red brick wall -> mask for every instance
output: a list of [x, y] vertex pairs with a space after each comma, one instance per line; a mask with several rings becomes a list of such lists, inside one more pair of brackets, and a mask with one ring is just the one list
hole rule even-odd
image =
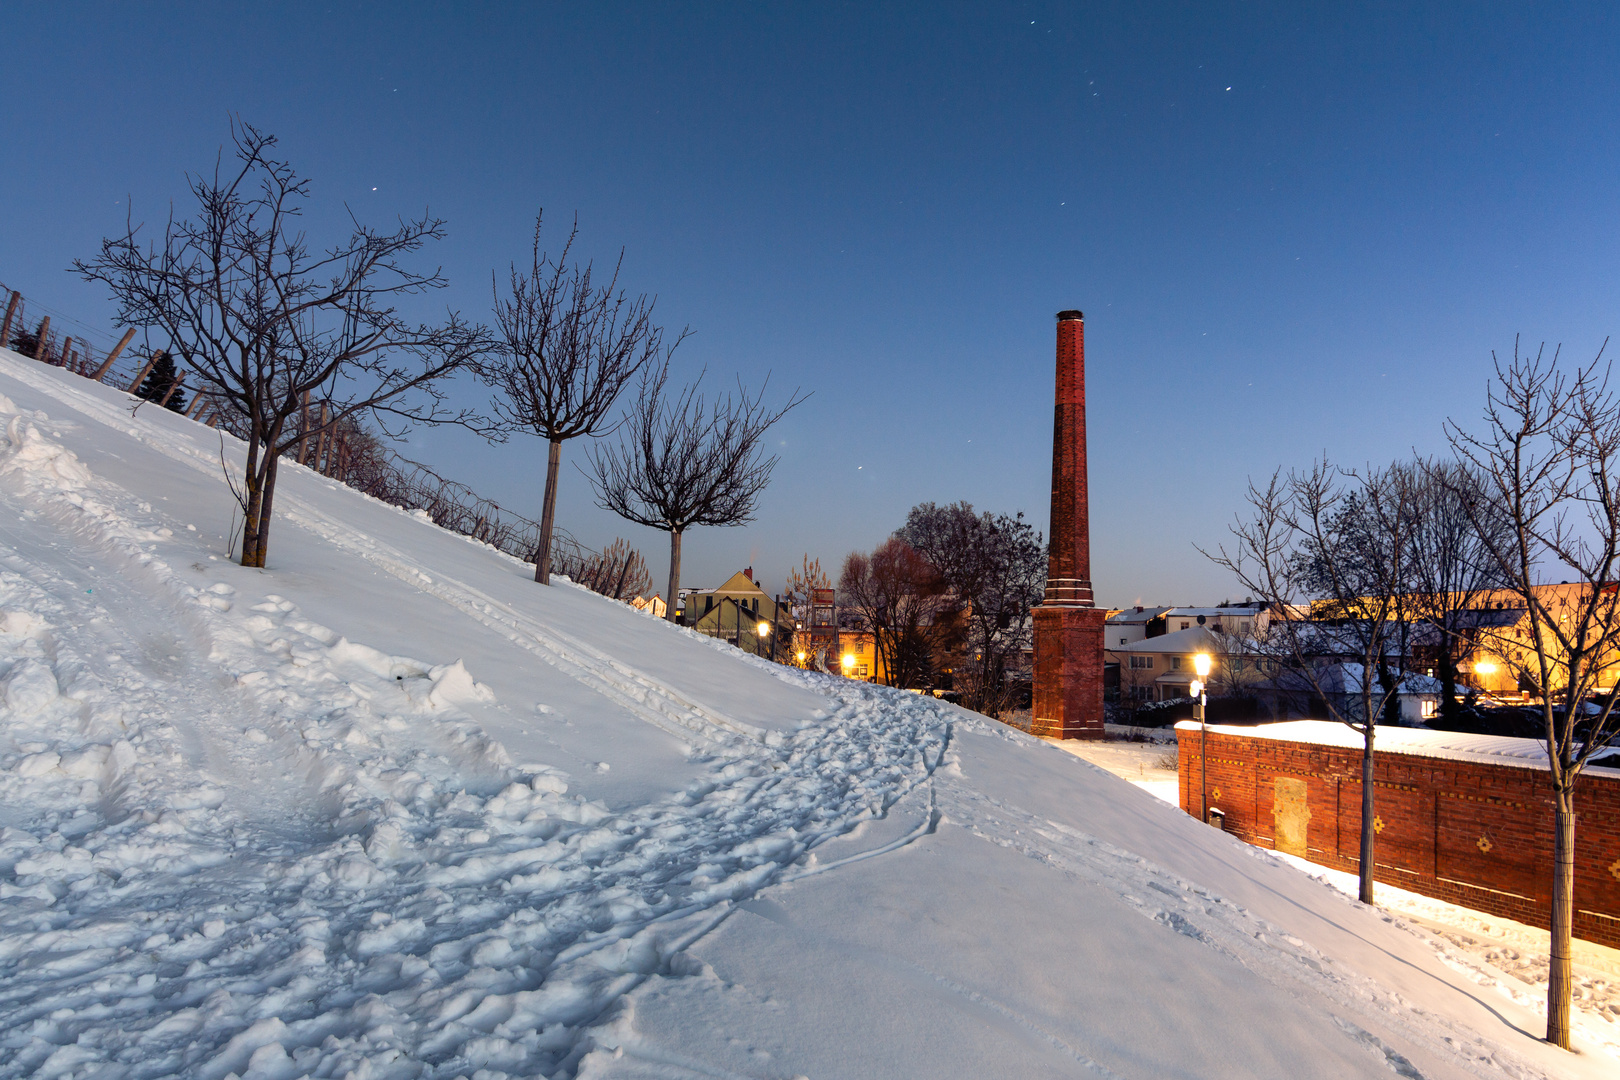
[[[1375, 750], [1375, 879], [1418, 893], [1545, 928], [1549, 923], [1553, 844], [1553, 803], [1546, 771], [1506, 764], [1462, 762]], [[1210, 732], [1204, 756], [1210, 806], [1224, 811], [1226, 830], [1257, 846], [1275, 848], [1274, 797], [1279, 777], [1305, 781], [1307, 791], [1306, 857], [1318, 864], [1353, 873], [1359, 872], [1361, 769], [1360, 750]], [[1620, 948], [1620, 778], [1588, 774], [1579, 779], [1576, 793], [1575, 936]], [[1201, 803], [1200, 732], [1181, 731], [1179, 749], [1181, 806], [1196, 817]]]

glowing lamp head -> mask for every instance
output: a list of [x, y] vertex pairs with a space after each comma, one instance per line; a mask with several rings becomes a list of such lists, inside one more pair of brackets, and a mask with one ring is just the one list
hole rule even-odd
[[803, 650], [796, 652], [796, 659], [801, 665], [805, 662], [807, 654]]
[[1498, 666], [1494, 662], [1488, 661], [1482, 661], [1474, 664], [1474, 669], [1477, 674], [1489, 676], [1497, 672]]
[[1195, 654], [1193, 660], [1194, 668], [1200, 680], [1206, 680], [1211, 670], [1212, 660], [1210, 655], [1206, 653]]
[[1197, 698], [1203, 693], [1204, 685], [1201, 681], [1195, 680], [1190, 683], [1189, 689], [1190, 697]]
[[770, 622], [761, 620], [758, 624], [757, 629], [759, 636], [764, 637], [769, 635], [771, 627]]
[[846, 672], [853, 670], [856, 664], [856, 658], [853, 654], [847, 653], [842, 656], [841, 662], [842, 666]]

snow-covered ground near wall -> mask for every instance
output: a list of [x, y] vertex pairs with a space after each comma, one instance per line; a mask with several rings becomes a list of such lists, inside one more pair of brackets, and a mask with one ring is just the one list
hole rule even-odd
[[1416, 933], [1061, 750], [931, 699], [774, 667], [576, 588], [534, 586], [522, 564], [295, 467], [283, 469], [267, 571], [230, 562], [231, 500], [219, 467], [241, 449], [212, 431], [73, 376], [0, 352], [0, 1077], [568, 1077], [1255, 1076], [1594, 1077], [1614, 1074], [1603, 1017], [1583, 1013], [1579, 1055], [1541, 1045], [1536, 1004], [1482, 983]]

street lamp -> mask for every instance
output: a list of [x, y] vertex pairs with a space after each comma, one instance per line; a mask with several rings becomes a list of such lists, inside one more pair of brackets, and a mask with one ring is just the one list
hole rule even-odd
[[[763, 655], [762, 650], [763, 640], [770, 635], [771, 625], [768, 621], [762, 620], [758, 622], [756, 629], [756, 655]], [[773, 660], [774, 658], [774, 642], [773, 644]]]
[[845, 677], [852, 677], [856, 662], [856, 657], [851, 653], [845, 653], [842, 657], [841, 664]]
[[1193, 660], [1198, 679], [1191, 686], [1195, 715], [1200, 724], [1201, 806], [1201, 819], [1207, 823], [1209, 816], [1208, 810], [1207, 759], [1207, 731], [1205, 682], [1211, 670], [1212, 660], [1208, 653], [1199, 653], [1194, 656]]

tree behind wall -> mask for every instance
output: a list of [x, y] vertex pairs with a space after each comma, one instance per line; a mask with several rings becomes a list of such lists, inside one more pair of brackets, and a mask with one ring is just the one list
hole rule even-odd
[[[1405, 666], [1412, 590], [1409, 556], [1416, 500], [1409, 469], [1339, 470], [1323, 460], [1304, 472], [1274, 473], [1265, 489], [1249, 484], [1250, 514], [1232, 527], [1235, 543], [1207, 557], [1231, 571], [1245, 589], [1275, 613], [1254, 647], [1272, 668], [1272, 682], [1285, 692], [1306, 688], [1332, 718], [1356, 731], [1362, 739], [1362, 778], [1359, 858], [1360, 900], [1373, 903], [1375, 858], [1374, 751], [1376, 726], [1396, 704]], [[1300, 602], [1313, 603], [1311, 620], [1288, 616]]]
[[[1609, 389], [1611, 370], [1601, 355], [1589, 365], [1565, 372], [1554, 355], [1521, 356], [1516, 345], [1511, 361], [1497, 361], [1482, 422], [1473, 430], [1448, 422], [1450, 446], [1480, 482], [1458, 490], [1497, 569], [1527, 613], [1529, 638], [1501, 651], [1537, 695], [1553, 797], [1554, 837], [1547, 1040], [1567, 1049], [1570, 1043], [1576, 801], [1576, 782], [1585, 766], [1620, 738], [1614, 692], [1595, 695], [1620, 652], [1620, 452], [1620, 403]], [[1569, 588], [1543, 589], [1542, 581], [1567, 580]]]
[[393, 306], [397, 298], [444, 287], [443, 277], [409, 270], [401, 259], [444, 235], [444, 222], [427, 214], [386, 233], [355, 224], [348, 237], [323, 250], [311, 250], [301, 229], [310, 184], [272, 154], [277, 140], [248, 125], [232, 122], [234, 162], [222, 153], [211, 174], [188, 178], [198, 208], [195, 218], [168, 221], [162, 233], [144, 244], [131, 217], [123, 234], [103, 240], [99, 256], [73, 265], [85, 279], [108, 285], [126, 325], [158, 328], [206, 392], [248, 444], [241, 485], [231, 485], [243, 511], [242, 563], [265, 566], [279, 460], [303, 436], [294, 420], [311, 391], [330, 403], [329, 423], [368, 412], [388, 435], [388, 421], [479, 424], [475, 413], [447, 411], [436, 383], [484, 355], [488, 337], [453, 314], [440, 325], [409, 323]]

